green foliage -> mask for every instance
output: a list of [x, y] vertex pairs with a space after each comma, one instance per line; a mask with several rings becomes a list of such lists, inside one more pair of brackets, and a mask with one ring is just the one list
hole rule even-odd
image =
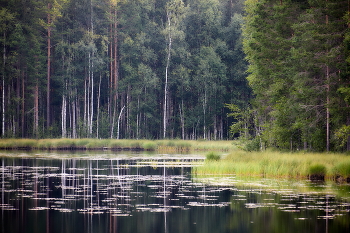
[[[348, 64], [344, 61], [349, 54], [345, 48], [349, 46], [346, 37], [341, 36], [346, 29], [346, 18], [348, 3], [340, 1], [289, 1], [277, 2], [265, 0], [261, 1], [247, 0], [245, 8], [247, 13], [243, 28], [243, 45], [249, 65], [249, 73], [248, 80], [256, 97], [253, 103], [253, 109], [257, 110], [258, 128], [264, 129], [261, 133], [268, 145], [282, 149], [296, 150], [300, 149], [320, 151], [330, 148], [335, 145], [327, 145], [335, 130], [347, 122], [347, 115], [344, 107], [347, 103]], [[342, 92], [343, 98], [338, 94]]]
[[335, 137], [338, 142], [340, 147], [342, 147], [347, 143], [350, 136], [350, 126], [346, 125], [343, 125], [342, 127], [338, 129], [335, 133]]
[[210, 152], [206, 154], [206, 160], [211, 161], [217, 161], [221, 159], [221, 155], [216, 153], [217, 152]]
[[[229, 136], [224, 102], [244, 104], [251, 95], [245, 79], [246, 65], [241, 45], [242, 1], [194, 0], [189, 2], [180, 0], [122, 1], [107, 0], [86, 2], [82, 0], [49, 0], [44, 2], [29, 0], [24, 2], [14, 1], [4, 1], [0, 10], [0, 41], [2, 50], [0, 74], [5, 86], [4, 117], [0, 129], [4, 126], [4, 137], [21, 137], [108, 138], [116, 136], [118, 115], [125, 104], [125, 110], [121, 115], [119, 129], [120, 138], [153, 139], [160, 138], [161, 132], [164, 92], [164, 71], [166, 64], [166, 50], [171, 38], [172, 46], [170, 51], [168, 111], [169, 138], [188, 138], [223, 139]], [[38, 102], [38, 111], [32, 107]], [[36, 86], [39, 91], [35, 95]]]
[[337, 177], [339, 176], [345, 179], [350, 177], [350, 162], [340, 162], [334, 166], [333, 170], [333, 174]]
[[247, 140], [252, 138], [251, 132], [253, 132], [252, 128], [253, 128], [254, 124], [253, 123], [253, 115], [251, 110], [249, 109], [241, 110], [237, 105], [233, 104], [225, 104], [225, 107], [229, 109], [231, 111], [226, 115], [229, 117], [233, 117], [233, 122], [231, 126], [230, 127], [230, 132], [233, 136], [238, 133], [240, 134], [240, 138], [244, 140]]
[[326, 165], [320, 164], [314, 164], [309, 167], [308, 172], [309, 176], [315, 176], [324, 177], [326, 174], [327, 170], [325, 166]]
[[243, 150], [248, 151], [257, 151], [261, 150], [261, 138], [257, 137], [253, 138], [254, 139], [244, 141], [244, 143], [242, 147]]
[[148, 150], [149, 150], [153, 151], [157, 149], [157, 147], [156, 143], [152, 142], [146, 142], [142, 144], [143, 149]]

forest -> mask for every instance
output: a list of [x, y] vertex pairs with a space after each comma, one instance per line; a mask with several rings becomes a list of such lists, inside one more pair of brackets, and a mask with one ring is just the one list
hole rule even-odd
[[350, 47], [350, 2], [345, 0], [92, 0], [0, 0], [0, 33], [1, 57], [0, 82], [1, 118], [0, 133], [2, 138], [67, 138], [188, 139], [218, 140], [237, 138], [247, 141], [246, 150], [258, 150], [270, 147], [289, 150], [338, 151], [350, 150], [350, 81], [349, 77]]
[[228, 119], [225, 103], [231, 103], [244, 107], [252, 95], [246, 79], [247, 63], [244, 59], [241, 34], [243, 1], [238, 0], [35, 0], [0, 0], [1, 85], [1, 138], [102, 138], [157, 139], [168, 138], [191, 139], [226, 139], [230, 137], [229, 126], [233, 119]]
[[255, 147], [275, 147], [283, 149], [296, 150], [328, 151], [333, 150], [350, 150], [350, 113], [349, 109], [350, 99], [349, 71], [350, 53], [350, 36], [349, 32], [350, 22], [350, 2], [339, 0], [293, 0], [289, 1], [247, 0], [245, 7], [246, 16], [243, 28], [243, 45], [246, 58], [249, 63], [247, 80], [254, 93], [254, 98], [251, 103], [253, 107], [242, 113], [235, 111], [236, 115], [240, 113], [240, 117], [246, 116], [243, 120], [255, 137]]

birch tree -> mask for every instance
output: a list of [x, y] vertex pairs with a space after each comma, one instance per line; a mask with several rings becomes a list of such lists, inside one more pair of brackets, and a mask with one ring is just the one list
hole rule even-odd
[[182, 20], [185, 16], [186, 10], [185, 6], [182, 0], [173, 0], [168, 2], [166, 6], [166, 13], [167, 19], [166, 26], [164, 32], [167, 41], [166, 56], [165, 79], [164, 86], [164, 91], [163, 114], [163, 138], [167, 138], [167, 130], [169, 114], [168, 104], [169, 92], [169, 88], [168, 90], [169, 82], [170, 67], [171, 61], [171, 56], [173, 47], [173, 43], [175, 39], [182, 39], [184, 35], [181, 29], [181, 24]]

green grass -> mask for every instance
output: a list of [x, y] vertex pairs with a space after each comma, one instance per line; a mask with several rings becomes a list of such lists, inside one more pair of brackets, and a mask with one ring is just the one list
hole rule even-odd
[[139, 150], [156, 151], [164, 153], [184, 153], [194, 151], [229, 151], [236, 148], [232, 143], [232, 141], [206, 141], [184, 140], [175, 139], [173, 140], [143, 140], [123, 139], [119, 140], [113, 139], [92, 139], [88, 138], [78, 139], [71, 139], [64, 138], [60, 139], [42, 139], [38, 140], [32, 139], [0, 139], [0, 149], [28, 149], [51, 150], [72, 150], [76, 149], [83, 150], [97, 150], [101, 149], [122, 150], [131, 149]]
[[345, 178], [345, 179], [350, 177], [350, 157], [344, 154], [326, 153], [305, 153], [301, 152], [293, 153], [285, 153], [276, 151], [254, 152], [247, 152], [240, 150], [236, 150], [220, 160], [209, 160], [205, 162], [203, 166], [195, 167], [193, 172], [199, 175], [206, 175], [213, 174], [220, 175], [233, 174], [240, 176], [286, 178], [307, 178], [313, 175], [318, 175], [323, 176], [327, 179], [335, 179], [340, 176]]
[[217, 154], [219, 153], [214, 152], [210, 152], [206, 154], [206, 159], [210, 161], [217, 161], [221, 159], [221, 155]]

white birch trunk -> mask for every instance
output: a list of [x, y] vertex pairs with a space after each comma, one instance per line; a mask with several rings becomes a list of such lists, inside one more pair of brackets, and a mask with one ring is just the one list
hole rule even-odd
[[67, 137], [67, 133], [66, 129], [67, 131], [66, 122], [66, 97], [64, 94], [62, 97], [62, 109], [61, 113], [62, 125], [61, 124], [62, 130], [62, 138], [66, 138]]
[[100, 107], [100, 99], [101, 87], [101, 83], [102, 75], [100, 74], [99, 86], [98, 87], [98, 92], [97, 107], [97, 113], [96, 128], [96, 137], [99, 138], [99, 123]]
[[89, 51], [88, 58], [88, 78], [87, 83], [88, 81], [87, 90], [87, 99], [86, 103], [87, 107], [86, 126], [86, 132], [88, 135], [89, 137], [90, 129], [90, 103], [90, 97], [91, 79], [91, 54]]
[[167, 111], [168, 105], [167, 107], [168, 87], [168, 74], [170, 63], [171, 54], [172, 42], [171, 25], [170, 16], [170, 12], [167, 12], [168, 24], [169, 28], [168, 39], [169, 41], [167, 55], [167, 59], [165, 73], [165, 80], [164, 93], [164, 97], [163, 122], [163, 138], [166, 138], [167, 126], [168, 117], [167, 115]]
[[[94, 66], [92, 59], [91, 61], [91, 107], [90, 112], [91, 110], [90, 117], [89, 130], [89, 134], [92, 135], [93, 123], [94, 104], [93, 106], [94, 99], [94, 83], [93, 85], [94, 79], [94, 74], [93, 70]], [[94, 53], [91, 54], [94, 55]]]
[[[91, 79], [91, 104], [89, 124], [89, 135], [92, 136], [93, 122], [94, 104], [94, 64], [93, 60], [94, 56], [94, 51], [92, 51], [92, 56], [91, 58], [89, 53], [89, 57], [91, 69], [90, 71]], [[91, 13], [90, 20], [90, 24], [91, 30], [92, 36], [94, 32], [93, 17], [93, 11], [92, 0], [90, 2], [90, 15]]]
[[77, 138], [76, 121], [76, 116], [79, 114], [76, 114], [76, 112], [78, 108], [76, 106], [76, 102], [77, 100], [76, 99], [72, 101], [72, 109], [73, 107], [72, 112], [73, 123], [72, 126], [72, 136], [73, 138]]
[[83, 119], [84, 123], [83, 121], [84, 129], [83, 129], [85, 132], [85, 127], [87, 126], [86, 122], [87, 118], [87, 88], [86, 79], [84, 82], [84, 114]]
[[120, 121], [123, 110], [124, 110], [125, 106], [124, 105], [120, 112], [118, 119], [117, 128], [117, 139], [119, 139], [120, 127]]

